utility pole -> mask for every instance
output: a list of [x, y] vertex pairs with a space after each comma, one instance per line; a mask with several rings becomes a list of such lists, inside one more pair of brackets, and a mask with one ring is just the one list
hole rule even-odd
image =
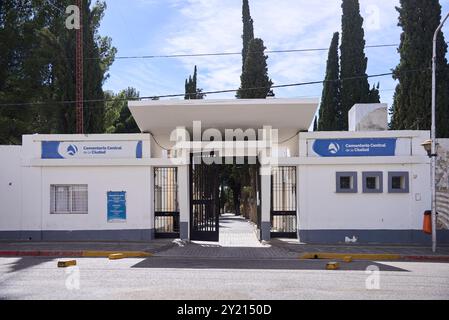
[[436, 162], [437, 158], [436, 141], [436, 79], [437, 57], [437, 43], [438, 35], [445, 23], [449, 17], [449, 14], [447, 14], [443, 21], [439, 25], [434, 34], [433, 41], [433, 47], [432, 70], [432, 114], [431, 137], [431, 174], [432, 218], [432, 251], [436, 252], [437, 241], [436, 234], [437, 221], [436, 204]]
[[84, 134], [83, 103], [83, 60], [84, 62], [83, 55], [83, 0], [76, 0], [76, 5], [78, 6], [79, 10], [80, 27], [76, 31], [76, 60], [75, 64], [76, 74], [76, 134]]

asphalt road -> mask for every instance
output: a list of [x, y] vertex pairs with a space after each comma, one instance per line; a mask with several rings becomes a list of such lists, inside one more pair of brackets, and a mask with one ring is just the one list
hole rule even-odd
[[[233, 299], [395, 299], [449, 299], [449, 264], [440, 263], [390, 262], [362, 262], [342, 263], [339, 271], [324, 271], [325, 261], [272, 260], [205, 259], [193, 258], [153, 257], [146, 259], [128, 259], [112, 261], [102, 258], [87, 258], [77, 259], [78, 267], [65, 269], [56, 268], [58, 259], [32, 258], [0, 258], [0, 299], [175, 299]], [[373, 289], [367, 290], [367, 283]], [[365, 271], [371, 265], [370, 271]]]

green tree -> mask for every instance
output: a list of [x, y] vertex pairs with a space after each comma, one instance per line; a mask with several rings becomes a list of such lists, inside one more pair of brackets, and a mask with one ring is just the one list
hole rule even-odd
[[[393, 105], [391, 110], [392, 114], [391, 128], [398, 130], [414, 129], [429, 130], [431, 125], [431, 63], [433, 34], [441, 20], [441, 6], [438, 0], [401, 0], [400, 5], [397, 9], [399, 13], [399, 25], [402, 29], [400, 49], [400, 62], [394, 71], [394, 79], [399, 81], [395, 92]], [[437, 63], [437, 137], [449, 137], [449, 72], [448, 63], [446, 58], [447, 48], [443, 33], [438, 35], [437, 54], [438, 58]]]
[[342, 122], [342, 130], [348, 130], [348, 121], [347, 114], [354, 104], [361, 103], [370, 103], [377, 102], [378, 90], [370, 88], [366, 72], [368, 60], [364, 53], [365, 45], [363, 25], [363, 19], [360, 13], [360, 6], [358, 0], [343, 0], [342, 5], [343, 14], [342, 17], [342, 37], [340, 51], [341, 49], [341, 71], [340, 76], [341, 80]]
[[250, 13], [250, 9], [248, 0], [243, 0], [242, 10], [243, 32], [242, 39], [243, 43], [242, 56], [242, 72], [244, 71], [245, 65], [245, 61], [248, 55], [249, 47], [250, 42], [254, 39], [254, 31], [253, 20]]
[[189, 78], [185, 80], [185, 100], [193, 100], [204, 99], [205, 95], [204, 93], [203, 95], [203, 89], [201, 89], [197, 88], [197, 66], [194, 67], [194, 72], [193, 76], [189, 76]]
[[343, 130], [341, 103], [341, 84], [339, 80], [340, 76], [339, 55], [338, 49], [339, 41], [339, 32], [333, 34], [328, 56], [326, 73], [322, 95], [320, 108], [319, 112], [318, 131], [334, 131]]
[[[36, 44], [33, 35], [33, 30], [37, 27], [37, 23], [33, 17], [33, 10], [32, 1], [20, 0], [0, 1], [0, 104], [29, 103], [35, 102], [34, 96], [39, 93], [39, 84], [40, 70], [33, 54]], [[31, 129], [36, 112], [36, 108], [29, 106], [0, 106], [0, 144], [20, 144], [22, 133], [32, 133]]]
[[114, 129], [109, 131], [113, 131], [115, 133], [139, 133], [141, 132], [130, 111], [128, 107], [128, 100], [134, 100], [139, 98], [139, 92], [136, 91], [136, 89], [130, 87], [125, 90], [121, 91], [115, 98], [116, 107], [112, 106], [112, 108], [120, 110], [118, 117], [113, 125]]
[[[85, 59], [84, 66], [85, 70], [84, 87], [84, 94], [85, 100], [103, 100], [105, 96], [102, 88], [105, 81], [109, 76], [107, 73], [115, 58], [116, 50], [112, 45], [112, 39], [109, 37], [103, 37], [99, 35], [100, 23], [104, 16], [106, 8], [106, 3], [98, 1], [90, 10], [90, 1], [87, 1], [83, 8], [85, 12], [84, 17], [84, 22], [85, 26], [84, 30], [84, 55], [90, 59]], [[105, 130], [104, 120], [105, 112], [105, 102], [100, 101], [96, 102], [86, 102], [84, 105], [84, 124], [86, 133], [103, 133]]]
[[[21, 135], [28, 133], [75, 133], [75, 103], [61, 103], [61, 101], [75, 101], [75, 30], [68, 30], [65, 25], [66, 14], [64, 9], [73, 2], [67, 0], [13, 0], [0, 3], [0, 103], [31, 103], [20, 108], [0, 108], [1, 138], [3, 143], [20, 143]], [[105, 3], [98, 1], [92, 6], [89, 0], [84, 0], [83, 7], [84, 53], [84, 100], [101, 100], [97, 102], [86, 102], [84, 111], [85, 129], [86, 133], [104, 133], [104, 94], [102, 88], [103, 83], [108, 76], [107, 72], [114, 59], [116, 49], [112, 47], [110, 38], [98, 35], [100, 23], [106, 9]]]
[[265, 99], [269, 94], [273, 83], [268, 75], [267, 61], [268, 57], [264, 54], [265, 48], [263, 40], [256, 38], [249, 43], [248, 55], [245, 64], [244, 70], [241, 76], [241, 85], [237, 93], [237, 98], [242, 99]]

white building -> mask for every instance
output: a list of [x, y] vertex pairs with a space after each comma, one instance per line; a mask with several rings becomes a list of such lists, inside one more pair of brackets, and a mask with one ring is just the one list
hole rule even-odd
[[[0, 239], [39, 240], [111, 240], [148, 241], [156, 236], [177, 237], [194, 240], [217, 240], [219, 234], [217, 201], [219, 164], [205, 165], [200, 158], [190, 156], [199, 152], [207, 155], [206, 160], [227, 161], [234, 159], [259, 160], [256, 164], [260, 173], [257, 184], [258, 226], [261, 241], [280, 236], [297, 236], [305, 243], [340, 243], [350, 239], [362, 243], [430, 243], [430, 236], [422, 232], [423, 213], [430, 208], [430, 161], [421, 144], [430, 137], [428, 131], [386, 131], [386, 106], [359, 105], [350, 114], [350, 132], [307, 132], [318, 107], [318, 100], [267, 99], [259, 100], [142, 101], [129, 103], [131, 111], [143, 134], [67, 135], [25, 135], [22, 146], [0, 146], [2, 162], [0, 170]], [[448, 230], [438, 232], [440, 242], [449, 242]], [[240, 138], [225, 134], [240, 128]]]

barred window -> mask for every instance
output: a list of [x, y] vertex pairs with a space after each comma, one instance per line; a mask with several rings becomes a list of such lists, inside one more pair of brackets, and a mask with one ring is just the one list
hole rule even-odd
[[51, 214], [88, 214], [88, 185], [51, 185], [50, 196], [50, 209]]

